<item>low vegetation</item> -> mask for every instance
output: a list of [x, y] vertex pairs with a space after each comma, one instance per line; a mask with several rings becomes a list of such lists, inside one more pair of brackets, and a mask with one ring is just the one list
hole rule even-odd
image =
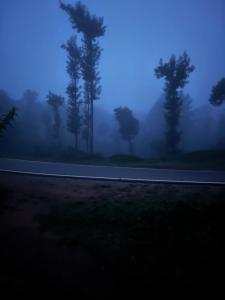
[[[54, 277], [56, 290], [71, 292], [76, 288], [83, 295], [114, 297], [118, 294], [128, 296], [152, 295], [153, 299], [161, 299], [163, 292], [169, 294], [173, 293], [175, 299], [190, 299], [194, 295], [196, 289], [203, 295], [211, 287], [219, 289], [222, 279], [220, 272], [224, 270], [225, 230], [225, 192], [223, 187], [214, 187], [171, 185], [173, 186], [84, 181], [68, 179], [57, 179], [12, 175], [0, 175], [0, 188], [4, 196], [1, 218], [1, 263], [5, 278], [10, 287], [16, 287], [19, 279], [21, 289], [25, 288], [28, 281], [32, 287], [38, 280], [40, 289], [46, 283], [49, 290]], [[24, 244], [26, 256], [11, 247], [13, 241], [20, 245]], [[28, 261], [33, 261], [33, 273], [29, 278], [24, 275], [29, 268]], [[23, 266], [23, 272], [19, 269], [17, 264], [20, 259]], [[76, 256], [78, 249], [85, 257]], [[46, 247], [51, 249], [51, 254], [46, 254]], [[44, 269], [48, 269], [48, 273], [41, 277]], [[69, 251], [65, 258], [61, 251]], [[95, 286], [91, 286], [91, 277]], [[10, 272], [15, 272], [12, 279]], [[64, 273], [64, 280], [59, 276]], [[44, 268], [40, 272], [40, 264]], [[2, 253], [8, 253], [5, 257]]]
[[220, 150], [197, 151], [184, 154], [172, 159], [165, 158], [157, 159], [145, 159], [141, 157], [132, 155], [125, 155], [119, 154], [108, 157], [102, 156], [99, 152], [91, 155], [84, 152], [80, 151], [75, 152], [73, 148], [67, 148], [60, 151], [54, 153], [54, 154], [46, 152], [40, 153], [36, 155], [3, 155], [3, 157], [11, 158], [24, 159], [37, 160], [57, 162], [72, 163], [95, 165], [122, 166], [126, 167], [157, 168], [193, 170], [225, 170], [225, 151]]

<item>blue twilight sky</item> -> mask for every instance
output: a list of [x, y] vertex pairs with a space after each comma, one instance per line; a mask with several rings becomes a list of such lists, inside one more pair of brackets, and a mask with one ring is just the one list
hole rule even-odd
[[[102, 89], [101, 99], [98, 104], [111, 110], [118, 105], [126, 105], [138, 111], [146, 112], [162, 94], [163, 81], [155, 78], [153, 71], [162, 56], [166, 61], [173, 53], [180, 55], [185, 49], [196, 67], [185, 90], [191, 94], [195, 105], [207, 102], [211, 87], [221, 78], [225, 76], [225, 0], [83, 0], [91, 12], [99, 16], [103, 16], [107, 27], [105, 37], [100, 40], [103, 50], [100, 66]], [[66, 55], [60, 45], [65, 42], [74, 33], [67, 16], [59, 7], [59, 0], [0, 0], [0, 89], [5, 89], [12, 96], [18, 98], [22, 95], [23, 91], [28, 88], [37, 90], [42, 99], [49, 90], [64, 95], [68, 80], [65, 67]], [[64, 0], [65, 3], [74, 3], [75, 1]]]

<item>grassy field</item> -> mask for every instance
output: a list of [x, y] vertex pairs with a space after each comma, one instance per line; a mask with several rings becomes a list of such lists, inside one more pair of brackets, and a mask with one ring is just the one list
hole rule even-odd
[[216, 292], [224, 285], [225, 221], [225, 191], [223, 187], [139, 184], [59, 179], [0, 174], [0, 192], [1, 196], [0, 209], [0, 287], [9, 293], [22, 294], [30, 290], [47, 292], [57, 295], [62, 294], [63, 296], [72, 294], [83, 299], [90, 298], [114, 299], [119, 296], [125, 298], [133, 296], [137, 299], [163, 299], [172, 297], [176, 299], [202, 299], [211, 291], [217, 300]]

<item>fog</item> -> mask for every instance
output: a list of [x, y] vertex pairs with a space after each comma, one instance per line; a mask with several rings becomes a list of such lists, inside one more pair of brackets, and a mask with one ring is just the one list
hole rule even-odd
[[[120, 107], [126, 107], [130, 109], [134, 118], [138, 123], [137, 133], [132, 136], [133, 145], [132, 154], [146, 158], [158, 158], [166, 156], [165, 134], [166, 124], [164, 109], [165, 97], [165, 82], [156, 78], [154, 70], [158, 65], [161, 57], [166, 63], [174, 53], [177, 58], [186, 51], [195, 69], [182, 90], [183, 100], [179, 121], [179, 130], [180, 134], [179, 151], [183, 153], [200, 150], [225, 148], [225, 109], [223, 105], [215, 107], [209, 103], [212, 88], [221, 78], [225, 77], [225, 2], [221, 0], [170, 0], [109, 1], [99, 0], [82, 0], [91, 14], [104, 18], [105, 34], [97, 39], [102, 50], [98, 70], [101, 78], [100, 83], [102, 89], [98, 100], [94, 101], [94, 152], [103, 155], [123, 154], [130, 153], [126, 138], [122, 138], [118, 121], [115, 116], [114, 109]], [[60, 7], [59, 0], [0, 0], [0, 116], [4, 115], [13, 105], [17, 108], [17, 116], [0, 140], [1, 154], [8, 155], [51, 155], [56, 148], [66, 156], [70, 156], [75, 139], [67, 127], [68, 103], [67, 87], [71, 78], [67, 73], [67, 54], [61, 45], [66, 43], [71, 36], [78, 35], [78, 43], [82, 43], [82, 38], [72, 27], [67, 15]], [[59, 140], [54, 140], [54, 115], [52, 109], [46, 102], [46, 97], [49, 91], [64, 97], [64, 104], [59, 107], [60, 123]], [[85, 139], [79, 134], [79, 150], [86, 152]], [[66, 1], [62, 3], [74, 5], [75, 1]]]

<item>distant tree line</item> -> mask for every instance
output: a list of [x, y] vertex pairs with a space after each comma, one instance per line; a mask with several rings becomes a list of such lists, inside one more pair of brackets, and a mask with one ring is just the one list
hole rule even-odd
[[[98, 99], [101, 91], [100, 80], [99, 74], [97, 69], [101, 53], [101, 49], [97, 39], [105, 34], [105, 27], [103, 24], [103, 19], [90, 14], [87, 8], [79, 1], [74, 6], [69, 4], [67, 5], [61, 2], [60, 6], [68, 15], [73, 28], [77, 33], [81, 33], [81, 38], [82, 44], [80, 48], [77, 44], [77, 36], [72, 36], [62, 48], [67, 51], [67, 71], [70, 77], [70, 82], [67, 87], [68, 103], [68, 117], [67, 126], [69, 131], [74, 135], [75, 144], [75, 150], [78, 151], [78, 142], [80, 137], [85, 140], [86, 146], [86, 152], [94, 153], [94, 101]], [[190, 62], [189, 55], [185, 52], [177, 58], [174, 54], [166, 64], [161, 58], [158, 67], [155, 68], [155, 74], [157, 78], [164, 78], [165, 82], [164, 93], [165, 93], [164, 114], [166, 124], [165, 133], [166, 149], [168, 156], [176, 156], [179, 152], [179, 146], [182, 133], [180, 130], [180, 121], [183, 105], [183, 88], [188, 82], [188, 78], [195, 68]], [[119, 130], [121, 138], [127, 141], [129, 146], [129, 152], [133, 154], [133, 140], [139, 132], [139, 124], [138, 120], [134, 118], [130, 109], [126, 107], [119, 107], [114, 110], [115, 117], [119, 124]], [[213, 89], [210, 102], [215, 105], [219, 105], [224, 100], [224, 80], [222, 79]], [[80, 82], [82, 78], [83, 82], [83, 91]], [[83, 103], [84, 105], [83, 111], [80, 110]]]

